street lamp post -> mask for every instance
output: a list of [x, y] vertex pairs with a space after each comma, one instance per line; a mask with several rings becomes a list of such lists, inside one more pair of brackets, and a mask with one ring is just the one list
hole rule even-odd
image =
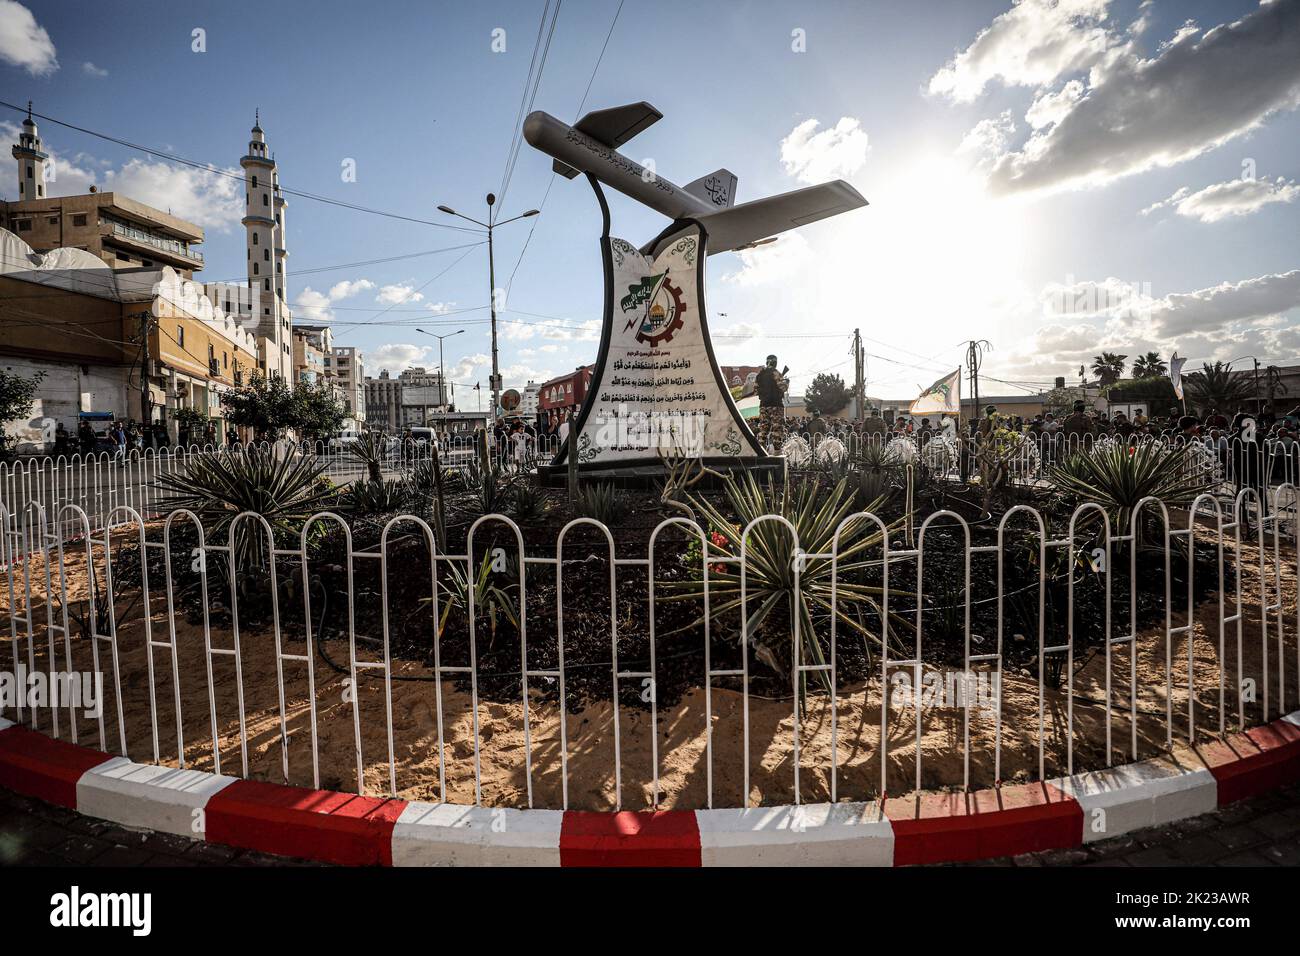
[[492, 417], [495, 422], [496, 410], [499, 406], [501, 385], [498, 356], [493, 234], [494, 228], [522, 219], [538, 215], [540, 210], [532, 209], [508, 220], [497, 222], [494, 218], [495, 195], [488, 192], [486, 199], [488, 210], [488, 219], [486, 223], [464, 215], [445, 205], [436, 207], [444, 213], [464, 219], [487, 230], [489, 259], [492, 377], [490, 382], [492, 401]]
[[463, 333], [464, 329], [449, 333], [441, 334], [431, 333], [416, 327], [416, 331], [439, 339], [439, 355], [440, 359], [439, 372], [439, 378], [440, 396], [445, 413], [447, 406], [447, 387], [443, 357], [443, 339]]

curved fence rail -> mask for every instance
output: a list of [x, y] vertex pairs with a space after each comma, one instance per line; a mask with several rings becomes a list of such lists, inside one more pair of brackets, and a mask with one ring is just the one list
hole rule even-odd
[[[440, 553], [431, 524], [413, 514], [386, 520], [374, 546], [357, 547], [350, 524], [332, 511], [310, 517], [291, 541], [259, 515], [245, 513], [214, 537], [191, 511], [163, 512], [147, 477], [184, 464], [185, 453], [115, 463], [95, 458], [76, 483], [52, 469], [49, 501], [34, 493], [19, 510], [0, 507], [9, 647], [0, 662], [55, 685], [88, 668], [105, 682], [97, 714], [89, 719], [76, 701], [0, 700], [0, 715], [73, 742], [91, 735], [104, 751], [185, 767], [189, 761], [248, 778], [255, 753], [278, 755], [276, 778], [310, 783], [351, 778], [357, 792], [396, 794], [408, 786], [412, 755], [435, 761], [434, 798], [484, 804], [483, 755], [517, 766], [521, 805], [570, 807], [579, 713], [567, 706], [576, 666], [566, 662], [575, 589], [603, 596], [609, 609], [581, 619], [586, 641], [604, 642], [610, 757], [597, 773], [611, 809], [626, 807], [632, 770], [650, 806], [663, 806], [668, 727], [658, 693], [666, 661], [690, 657], [702, 667], [703, 749], [695, 761], [707, 807], [772, 801], [755, 790], [753, 755], [785, 753], [763, 779], [785, 778], [792, 799], [864, 799], [911, 785], [973, 786], [972, 763], [992, 766], [992, 782], [1002, 781], [1012, 729], [1031, 779], [1077, 772], [1081, 746], [1093, 754], [1086, 769], [1139, 758], [1280, 715], [1300, 703], [1300, 614], [1295, 591], [1300, 555], [1294, 485], [1202, 496], [1182, 510], [1145, 498], [1130, 530], [1116, 529], [1097, 505], [1081, 505], [1064, 524], [1032, 506], [1016, 505], [979, 538], [964, 517], [947, 510], [928, 515], [912, 534], [866, 512], [845, 516], [825, 550], [805, 551], [792, 522], [776, 514], [757, 518], [740, 530], [737, 550], [717, 548], [705, 524], [675, 516], [654, 526], [645, 550], [619, 550], [612, 529], [592, 519], [575, 518], [544, 542], [502, 514], [482, 515], [467, 530], [462, 553]], [[788, 715], [764, 741], [751, 721], [757, 648], [750, 628], [766, 598], [750, 588], [775, 534], [794, 556], [788, 594], [816, 592], [830, 614], [791, 618]], [[503, 757], [481, 728], [480, 655], [489, 639], [489, 589], [496, 573], [513, 573], [517, 589], [518, 745]], [[400, 586], [429, 622], [420, 698], [434, 725], [424, 737], [400, 740], [394, 729], [394, 682], [409, 679], [410, 665], [392, 654], [392, 588]], [[851, 636], [838, 608], [863, 587], [862, 568], [873, 573], [872, 606], [879, 622], [901, 620], [902, 641], [884, 641], [860, 686], [844, 685], [841, 658]], [[658, 634], [665, 559], [698, 547], [700, 625], [685, 636]], [[1080, 723], [1078, 568], [1086, 564], [1104, 592], [1102, 640], [1089, 647], [1103, 671], [1090, 677], [1103, 696]], [[318, 677], [327, 623], [335, 653], [346, 644], [343, 706], [353, 738], [345, 752], [324, 747]], [[1036, 557], [1032, 580], [1014, 591], [1006, 585], [1007, 536], [1015, 532]], [[718, 786], [720, 693], [736, 705], [725, 758], [743, 763], [735, 785]], [[921, 606], [933, 561], [959, 576], [947, 607]], [[937, 611], [957, 623], [959, 661], [931, 653]], [[648, 624], [647, 659], [627, 660], [621, 635], [633, 618]], [[442, 623], [459, 594], [469, 631], [451, 657]], [[275, 699], [254, 704], [245, 690], [253, 667], [275, 672]], [[331, 593], [316, 586], [323, 569], [314, 543], [331, 532], [340, 546], [330, 554]], [[1029, 602], [1034, 628], [1010, 634], [1006, 612], [1012, 601]], [[809, 723], [830, 723], [830, 749], [802, 751]], [[625, 748], [631, 720], [650, 745], [634, 769]], [[992, 632], [973, 633], [971, 609], [983, 603], [997, 611]], [[1032, 647], [1032, 665], [1007, 673], [1011, 642]], [[538, 773], [558, 774], [558, 800], [542, 800], [536, 793]], [[922, 741], [946, 726], [940, 767], [922, 774], [937, 752]], [[553, 595], [553, 613], [537, 623], [533, 588]], [[182, 679], [182, 656], [201, 653], [200, 679]], [[1139, 677], [1139, 655], [1163, 663], [1162, 679]], [[100, 480], [117, 468], [142, 476], [139, 485]], [[554, 731], [543, 746], [535, 735], [543, 710]], [[452, 794], [449, 778], [470, 779], [473, 793]], [[1139, 627], [1139, 594], [1157, 610]], [[879, 762], [879, 785], [869, 784], [860, 768]], [[1193, 559], [1198, 548], [1213, 555], [1210, 572]], [[733, 614], [720, 613], [724, 593], [739, 601]], [[188, 573], [188, 605], [174, 576]], [[244, 608], [250, 600], [262, 603], [254, 622]], [[1020, 690], [1014, 702], [1005, 691], [1014, 677]], [[720, 648], [740, 649], [722, 666]]]

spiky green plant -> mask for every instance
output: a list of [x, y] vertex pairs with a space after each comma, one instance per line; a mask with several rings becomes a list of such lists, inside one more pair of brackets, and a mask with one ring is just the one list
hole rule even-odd
[[[712, 533], [710, 556], [741, 557], [744, 529], [761, 516], [780, 515], [794, 525], [799, 547], [787, 527], [778, 521], [763, 521], [753, 527], [744, 543], [747, 606], [742, 609], [740, 561], [719, 563], [709, 575], [710, 608], [715, 619], [732, 612], [748, 613], [748, 631], [757, 656], [778, 671], [784, 670], [777, 655], [789, 633], [759, 637], [778, 608], [785, 607], [788, 622], [799, 621], [803, 664], [821, 665], [827, 662], [818, 629], [826, 633], [833, 612], [838, 622], [863, 639], [869, 655], [889, 639], [891, 650], [903, 651], [892, 635], [895, 626], [906, 627], [906, 622], [893, 615], [884, 632], [867, 626], [869, 615], [884, 621], [879, 602], [882, 588], [862, 582], [882, 564], [866, 556], [869, 550], [882, 544], [882, 535], [874, 522], [861, 519], [850, 522], [839, 537], [836, 602], [832, 612], [832, 561], [822, 556], [833, 551], [836, 531], [848, 516], [860, 510], [874, 511], [884, 503], [879, 497], [865, 509], [858, 509], [855, 491], [844, 478], [829, 487], [813, 481], [760, 484], [752, 474], [724, 477], [723, 487], [732, 518], [728, 518], [711, 500], [694, 496], [691, 501]], [[662, 582], [669, 601], [700, 600], [705, 592], [703, 578]], [[826, 671], [815, 671], [821, 684], [830, 687]], [[703, 623], [703, 614], [687, 627]]]
[[[200, 518], [209, 540], [224, 541], [236, 515], [250, 511], [265, 518], [277, 534], [295, 535], [309, 516], [324, 507], [334, 496], [334, 490], [322, 477], [327, 465], [312, 455], [278, 451], [274, 447], [250, 446], [233, 451], [204, 453], [188, 459], [183, 471], [157, 476], [158, 487], [168, 494], [163, 501], [169, 509], [190, 509]], [[266, 563], [263, 532], [248, 520], [240, 523], [233, 542], [237, 567], [262, 568]]]
[[1085, 502], [1094, 502], [1102, 506], [1110, 517], [1117, 533], [1127, 534], [1131, 525], [1134, 508], [1143, 498], [1154, 497], [1168, 504], [1188, 503], [1212, 485], [1189, 448], [1167, 446], [1159, 442], [1142, 442], [1132, 446], [1116, 441], [1103, 441], [1088, 450], [1074, 454], [1058, 464], [1049, 474], [1050, 480], [1066, 495]]
[[507, 509], [513, 494], [513, 476], [508, 467], [498, 460], [484, 461], [480, 458], [470, 463], [465, 474], [465, 482], [475, 499], [481, 514], [503, 514]]
[[379, 431], [363, 432], [348, 448], [349, 453], [357, 460], [366, 466], [369, 480], [375, 482], [381, 480], [381, 471], [386, 452], [386, 439], [383, 433]]
[[572, 507], [575, 515], [593, 519], [609, 526], [615, 524], [626, 512], [626, 500], [612, 483], [600, 481], [582, 484], [572, 499]]
[[873, 502], [888, 500], [903, 479], [905, 472], [905, 462], [895, 446], [874, 442], [861, 444], [859, 454], [841, 463], [831, 465], [830, 477], [836, 481], [846, 477], [855, 487], [858, 503], [865, 508]]
[[548, 499], [544, 491], [533, 481], [525, 479], [516, 482], [513, 499], [513, 512], [515, 517], [522, 520], [530, 520], [542, 517], [546, 512], [548, 504]]
[[407, 481], [398, 479], [382, 480], [367, 479], [354, 481], [342, 496], [341, 504], [348, 513], [355, 516], [390, 514], [402, 511], [410, 505], [414, 496], [413, 488]]
[[[517, 565], [508, 561], [506, 567], [494, 570], [493, 556], [485, 553], [472, 583], [460, 561], [451, 561], [446, 566], [447, 570], [438, 577], [440, 613], [437, 625], [439, 638], [443, 635], [452, 611], [458, 609], [468, 616], [471, 591], [473, 596], [475, 614], [486, 614], [489, 626], [488, 645], [493, 645], [501, 621], [506, 621], [519, 628], [519, 610], [518, 599], [519, 587]], [[427, 607], [433, 601], [427, 597], [420, 600], [420, 605]], [[494, 574], [501, 575], [505, 583], [500, 585], [494, 581]]]

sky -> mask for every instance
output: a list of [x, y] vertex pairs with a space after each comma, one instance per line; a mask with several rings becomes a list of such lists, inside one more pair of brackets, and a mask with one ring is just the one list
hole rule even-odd
[[[553, 176], [550, 160], [518, 139], [522, 114], [540, 108], [572, 123], [584, 112], [646, 99], [665, 115], [622, 151], [680, 185], [723, 166], [738, 174], [738, 203], [841, 177], [866, 196], [870, 206], [785, 234], [773, 244], [708, 259], [708, 315], [720, 363], [756, 364], [775, 352], [798, 393], [820, 371], [852, 378], [851, 333], [862, 330], [869, 395], [906, 398], [963, 362], [968, 340], [986, 340], [980, 391], [1005, 395], [1039, 390], [1106, 350], [1134, 357], [1152, 349], [1191, 360], [1300, 362], [1300, 1], [1125, 0], [844, 2], [541, 0], [510, 2], [203, 2], [0, 0], [0, 99], [75, 126], [204, 164], [198, 169], [43, 120], [39, 129], [56, 162], [52, 196], [111, 188], [204, 225], [205, 281], [244, 278], [243, 190], [236, 178], [256, 109], [289, 190], [287, 217], [289, 295], [297, 321], [332, 321], [336, 343], [363, 349], [368, 373], [439, 363], [436, 334], [457, 333], [444, 341], [448, 377], [464, 388], [486, 380], [490, 369], [488, 249], [438, 204], [484, 219], [486, 192], [498, 194], [501, 220], [540, 207], [541, 215], [504, 225], [494, 234], [501, 366], [507, 388], [561, 374], [596, 358], [602, 299], [598, 208], [586, 182]], [[668, 223], [658, 214], [610, 191], [614, 234], [640, 245]], [[21, 113], [0, 107], [0, 136], [15, 141]], [[9, 165], [0, 196], [16, 199], [17, 182]]]

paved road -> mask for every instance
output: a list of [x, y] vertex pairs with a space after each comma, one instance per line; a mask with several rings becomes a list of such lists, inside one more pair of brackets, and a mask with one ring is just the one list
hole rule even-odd
[[[988, 861], [998, 866], [1094, 866], [1147, 867], [1191, 865], [1236, 866], [1300, 866], [1300, 783], [1196, 818], [1171, 825], [1146, 829], [1079, 849], [1049, 851]], [[0, 866], [309, 866], [321, 864], [210, 844], [168, 834], [138, 832], [0, 789]]]

